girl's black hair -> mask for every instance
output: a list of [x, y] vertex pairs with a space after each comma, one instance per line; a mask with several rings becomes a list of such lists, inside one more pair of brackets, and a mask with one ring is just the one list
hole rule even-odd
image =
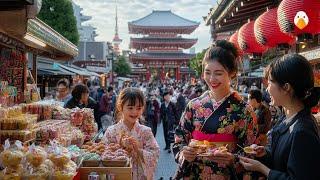
[[143, 93], [140, 89], [136, 88], [129, 87], [122, 90], [119, 95], [116, 102], [116, 109], [115, 116], [117, 121], [119, 121], [121, 117], [120, 114], [121, 116], [122, 109], [127, 100], [130, 106], [135, 106], [138, 99], [139, 106], [144, 107], [145, 105], [145, 98]]
[[267, 73], [269, 78], [270, 78], [277, 83], [282, 87], [287, 83], [291, 85], [294, 91], [294, 96], [299, 99], [303, 102], [306, 108], [311, 108], [317, 104], [319, 100], [320, 96], [319, 88], [314, 87], [314, 77], [312, 67], [306, 58], [298, 54], [291, 54], [283, 57], [274, 61], [269, 65]]
[[89, 91], [88, 87], [83, 84], [77, 84], [73, 89], [71, 95], [72, 93], [72, 97], [77, 101], [80, 101], [81, 97], [82, 94], [85, 93], [89, 93]]
[[228, 72], [233, 74], [233, 72], [235, 76], [238, 70], [238, 64], [237, 59], [238, 55], [238, 51], [237, 49], [232, 43], [225, 40], [218, 40], [215, 45], [212, 45], [206, 52], [202, 63], [203, 69], [204, 70], [205, 65], [213, 61], [218, 61]]

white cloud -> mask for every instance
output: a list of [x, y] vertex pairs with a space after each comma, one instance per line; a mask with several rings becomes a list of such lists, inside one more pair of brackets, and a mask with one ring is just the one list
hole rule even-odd
[[[178, 15], [191, 20], [196, 21], [201, 23], [198, 29], [188, 37], [194, 37], [198, 38], [198, 43], [195, 45], [197, 53], [210, 45], [210, 30], [209, 26], [205, 26], [203, 20], [202, 16], [206, 16], [210, 9], [214, 4], [213, 0], [210, 1], [206, 0], [118, 0], [119, 35], [123, 40], [121, 47], [123, 49], [128, 49], [128, 46], [130, 38], [128, 31], [128, 22], [141, 18], [152, 12], [152, 10], [170, 10]], [[115, 19], [115, 0], [73, 0], [74, 2], [82, 7], [84, 15], [92, 16], [92, 19], [85, 24], [90, 24], [97, 28], [98, 37], [95, 39], [98, 41], [111, 41], [114, 35]]]

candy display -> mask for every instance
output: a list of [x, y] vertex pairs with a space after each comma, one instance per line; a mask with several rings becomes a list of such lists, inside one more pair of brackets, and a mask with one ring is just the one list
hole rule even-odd
[[24, 69], [26, 62], [26, 57], [24, 53], [22, 51], [14, 49], [10, 49], [2, 47], [0, 47], [0, 66], [2, 67], [6, 67], [0, 69], [0, 73], [1, 81], [6, 81], [8, 86], [12, 86], [16, 88], [16, 98], [14, 99], [14, 103], [20, 103], [23, 101], [24, 89], [24, 83], [23, 83], [25, 68]]
[[34, 130], [1, 130], [0, 133], [0, 142], [2, 143], [7, 139], [14, 140], [18, 140], [24, 142], [30, 141], [35, 139], [36, 137], [36, 131]]
[[17, 88], [13, 86], [9, 86], [7, 81], [1, 81], [0, 84], [0, 106], [6, 107], [11, 105], [14, 104], [17, 94]]
[[105, 151], [102, 156], [102, 164], [107, 167], [111, 167], [116, 166], [121, 167], [126, 166], [126, 165], [129, 160], [128, 152], [126, 150], [122, 149], [120, 145], [111, 143], [107, 145]]
[[27, 165], [26, 165], [24, 177], [27, 179], [34, 179], [34, 180], [38, 179], [43, 180], [48, 179], [48, 178], [50, 174], [50, 167], [49, 165], [44, 163], [45, 162], [47, 158], [47, 154], [44, 148], [43, 148], [39, 146], [35, 146], [33, 143], [29, 148], [28, 152], [26, 153], [26, 157]]
[[23, 104], [19, 105], [22, 107], [22, 112], [25, 113], [33, 114], [37, 115], [39, 121], [45, 120], [52, 119], [53, 106], [52, 105], [37, 103], [33, 103], [29, 104]]
[[33, 115], [28, 114], [24, 114], [22, 115], [21, 115], [13, 117], [7, 116], [9, 117], [0, 118], [1, 128], [1, 130], [18, 130], [33, 129], [35, 124], [37, 120], [37, 117]]
[[54, 172], [53, 179], [58, 180], [72, 180], [76, 173], [77, 166], [71, 159], [71, 155], [68, 149], [57, 144], [58, 143], [52, 142], [51, 141], [51, 146], [48, 148], [49, 158], [52, 162], [54, 166], [53, 167]]
[[49, 142], [49, 140], [57, 139], [61, 133], [66, 132], [68, 127], [70, 127], [70, 123], [66, 120], [54, 120], [56, 121], [49, 120], [45, 120], [47, 121], [42, 121], [37, 123], [37, 141], [42, 143], [44, 144], [48, 144]]
[[62, 106], [54, 106], [52, 114], [52, 119], [60, 120], [63, 119], [65, 120], [70, 119], [72, 111], [71, 109], [60, 107]]
[[19, 177], [21, 177], [23, 173], [23, 167], [21, 163], [25, 155], [23, 151], [23, 147], [20, 141], [16, 141], [14, 145], [10, 145], [10, 144], [9, 140], [6, 140], [5, 143], [4, 147], [4, 151], [0, 153], [0, 160], [2, 164], [5, 168], [0, 174], [0, 179], [19, 179]]
[[106, 148], [105, 147], [105, 143], [104, 145], [101, 141], [100, 143], [87, 142], [86, 144], [82, 146], [82, 150], [83, 149], [88, 152], [93, 153], [95, 153], [101, 155], [104, 153]]
[[29, 148], [29, 150], [26, 155], [26, 159], [28, 163], [32, 165], [34, 167], [39, 167], [45, 161], [47, 157], [47, 154], [43, 147], [37, 146], [36, 147], [33, 143]]

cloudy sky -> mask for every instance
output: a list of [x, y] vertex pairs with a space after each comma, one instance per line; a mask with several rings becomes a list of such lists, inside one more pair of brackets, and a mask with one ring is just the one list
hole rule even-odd
[[[198, 43], [195, 45], [197, 53], [210, 45], [210, 38], [209, 27], [204, 25], [203, 16], [206, 16], [210, 8], [214, 5], [216, 0], [118, 0], [118, 11], [119, 35], [123, 40], [121, 47], [123, 49], [128, 49], [129, 40], [131, 35], [128, 34], [128, 22], [141, 18], [152, 12], [152, 10], [170, 10], [178, 15], [191, 20], [196, 21], [201, 23], [198, 29], [188, 37], [194, 37], [198, 38]], [[114, 35], [115, 19], [115, 0], [73, 0], [74, 2], [82, 7], [84, 15], [92, 16], [92, 19], [84, 24], [90, 24], [97, 28], [98, 37], [96, 37], [96, 41], [111, 41]]]

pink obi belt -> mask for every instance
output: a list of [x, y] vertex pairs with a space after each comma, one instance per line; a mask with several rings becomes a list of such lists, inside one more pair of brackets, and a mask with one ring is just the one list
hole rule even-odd
[[196, 130], [192, 132], [192, 139], [200, 141], [206, 141], [219, 144], [223, 143], [226, 144], [232, 144], [237, 142], [237, 138], [232, 134], [206, 134], [200, 131]]

